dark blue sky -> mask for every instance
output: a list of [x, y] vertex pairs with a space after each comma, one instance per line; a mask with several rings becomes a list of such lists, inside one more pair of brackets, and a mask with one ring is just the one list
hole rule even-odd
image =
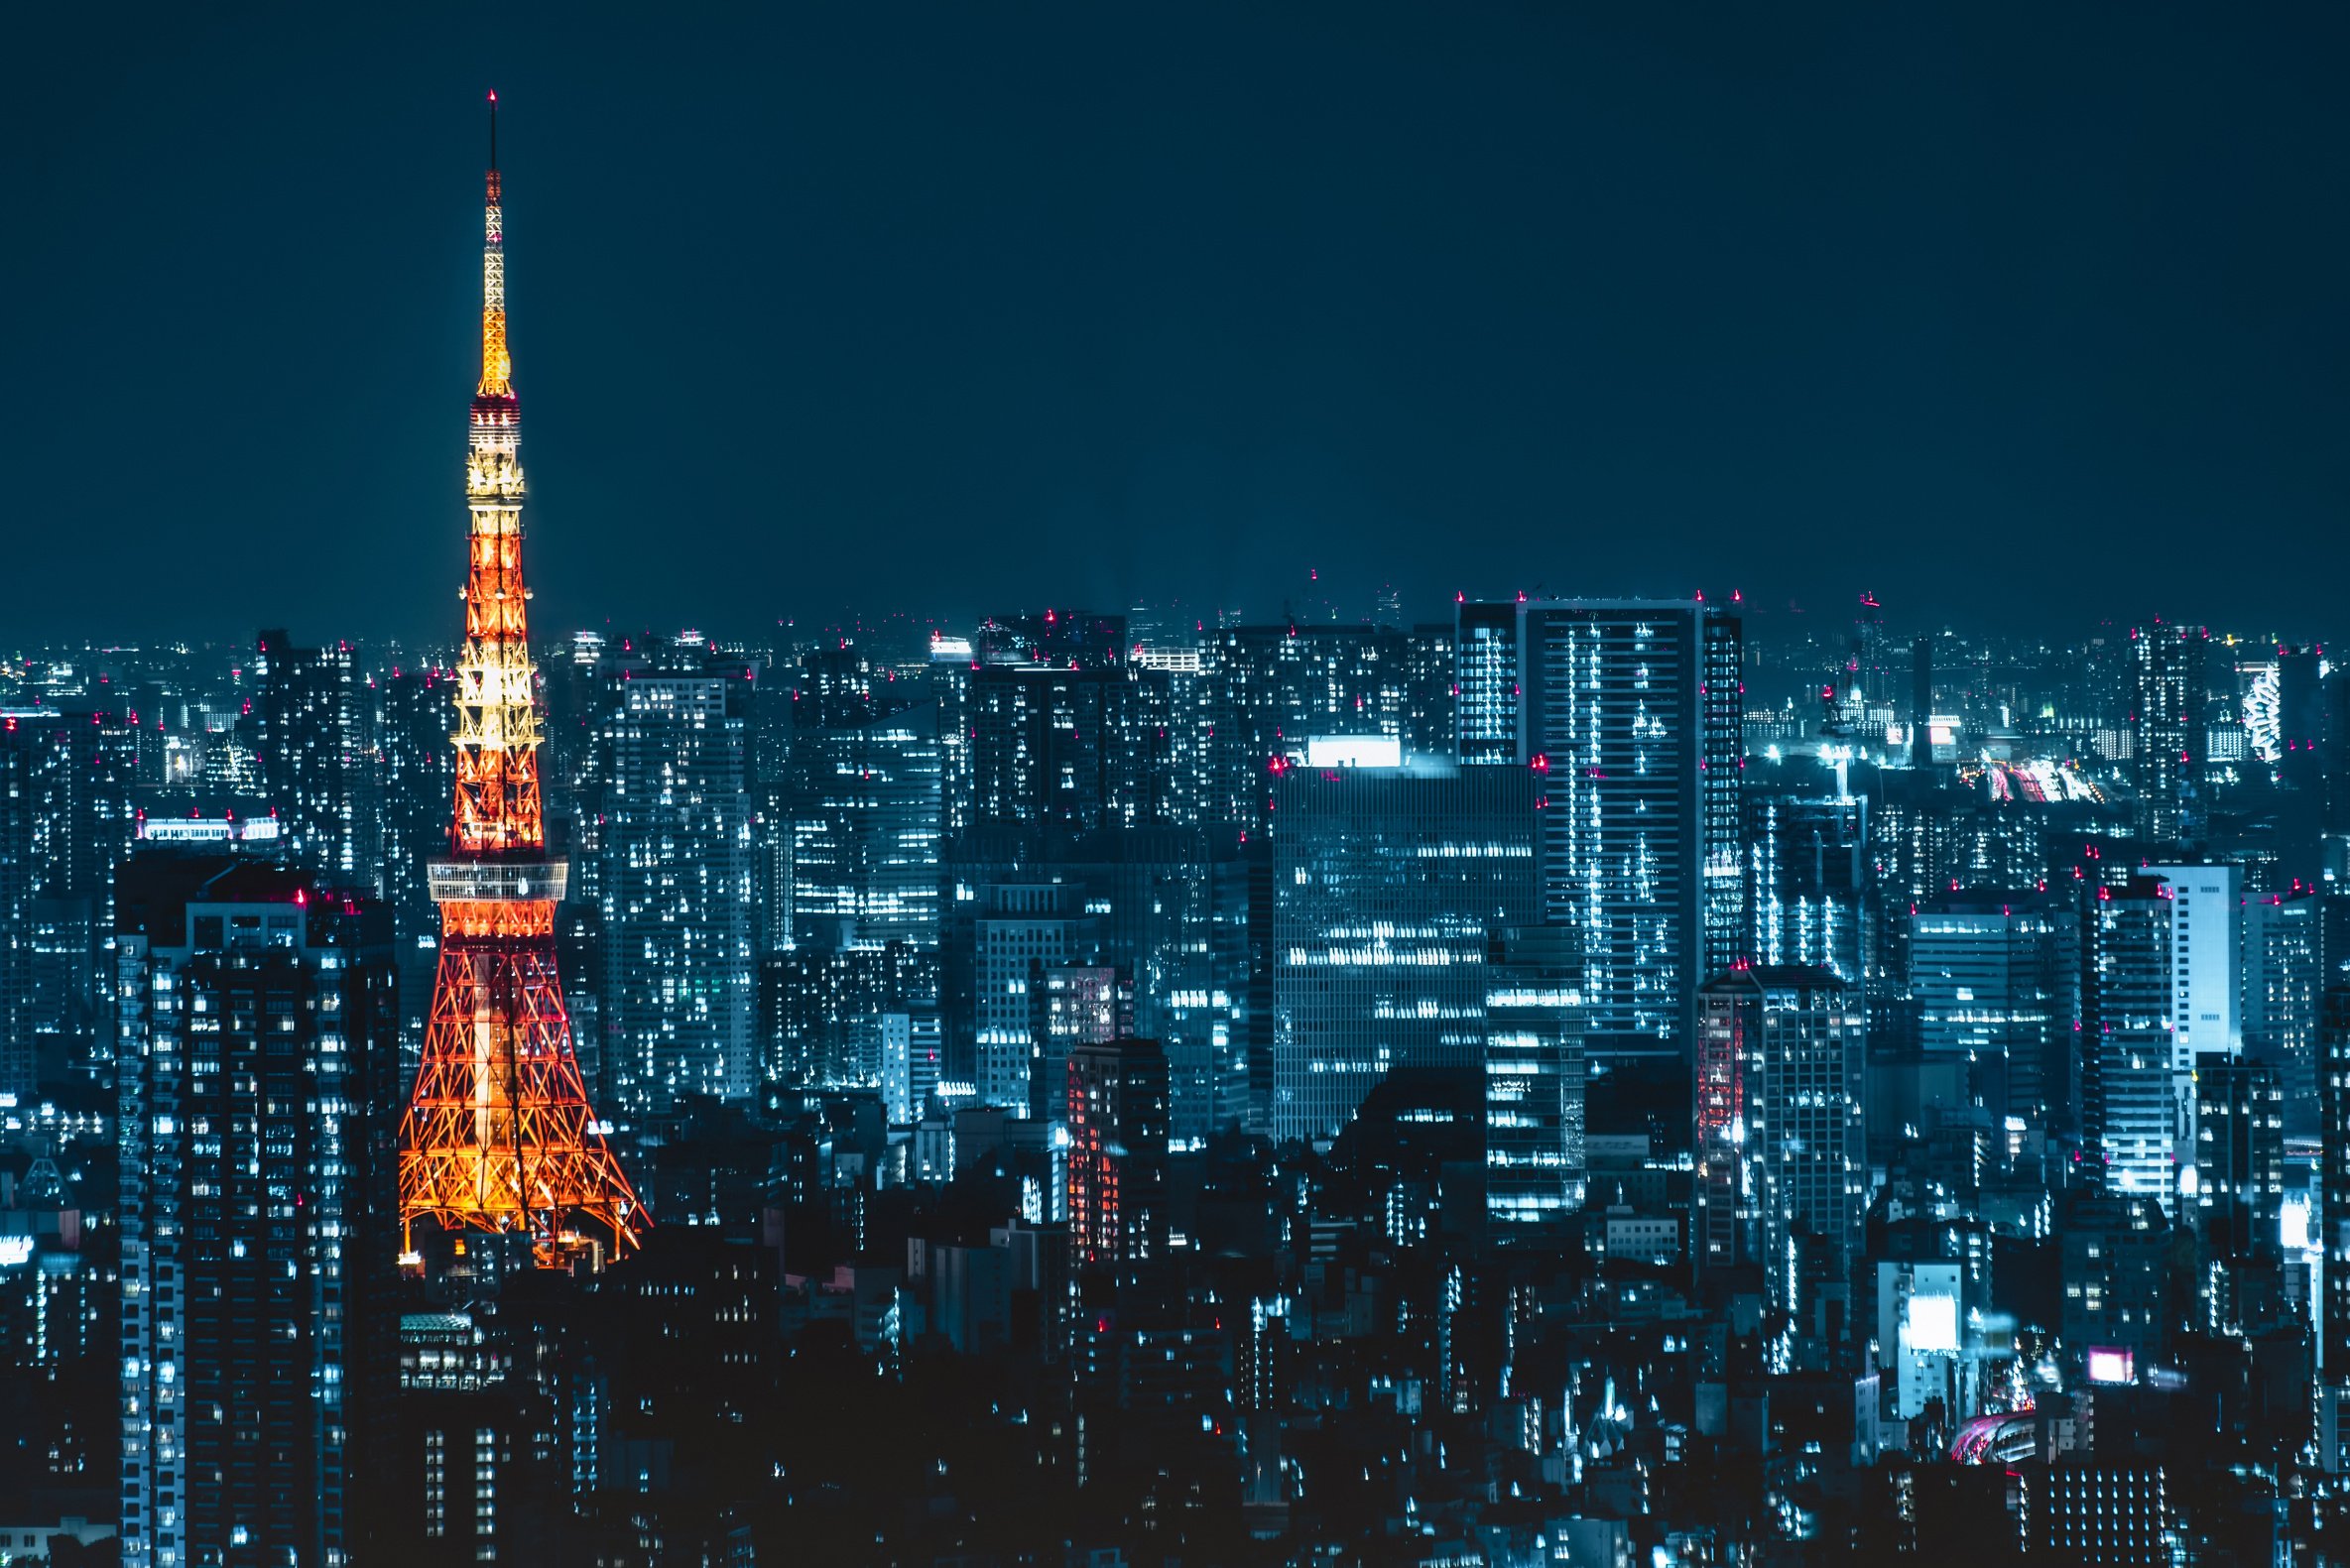
[[2346, 11], [2217, 7], [954, 5], [711, 9], [392, 8], [52, 7], [15, 21], [0, 110], [6, 192], [8, 564], [0, 569], [0, 633], [450, 635], [456, 629], [463, 417], [474, 365], [482, 91], [500, 90], [513, 322], [542, 631], [602, 619], [756, 631], [780, 615], [1127, 602], [1143, 592], [1273, 610], [1316, 565], [1350, 608], [1386, 579], [1432, 613], [1453, 591], [1684, 592], [1699, 584], [1833, 613], [1872, 586], [1895, 614], [1967, 624], [2161, 612], [2260, 630], [2329, 630], [2346, 498]]

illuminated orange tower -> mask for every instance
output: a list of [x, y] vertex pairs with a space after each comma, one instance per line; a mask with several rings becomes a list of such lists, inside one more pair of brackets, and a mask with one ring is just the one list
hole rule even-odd
[[565, 891], [567, 864], [547, 854], [538, 756], [542, 735], [521, 566], [523, 475], [518, 456], [519, 413], [507, 341], [494, 92], [487, 191], [481, 376], [472, 408], [466, 491], [470, 517], [465, 645], [457, 665], [456, 789], [448, 856], [428, 865], [429, 887], [443, 919], [434, 992], [417, 1080], [400, 1131], [400, 1197], [406, 1264], [419, 1264], [412, 1231], [419, 1219], [528, 1238], [538, 1265], [558, 1267], [607, 1241], [614, 1256], [635, 1246], [648, 1219], [594, 1121], [573, 1051], [555, 947], [555, 911]]

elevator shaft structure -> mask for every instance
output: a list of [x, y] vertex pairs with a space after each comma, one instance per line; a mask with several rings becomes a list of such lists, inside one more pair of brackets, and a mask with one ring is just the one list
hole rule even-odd
[[556, 907], [565, 894], [567, 863], [548, 856], [538, 755], [543, 736], [522, 567], [524, 482], [506, 327], [501, 202], [492, 94], [484, 259], [481, 373], [471, 411], [466, 489], [470, 517], [465, 645], [456, 669], [455, 799], [448, 855], [428, 864], [428, 887], [442, 915], [437, 971], [419, 1071], [401, 1127], [399, 1172], [405, 1265], [422, 1266], [414, 1235], [418, 1221], [526, 1238], [540, 1266], [567, 1266], [585, 1253], [627, 1254], [650, 1221], [598, 1128], [574, 1054], [557, 959]]

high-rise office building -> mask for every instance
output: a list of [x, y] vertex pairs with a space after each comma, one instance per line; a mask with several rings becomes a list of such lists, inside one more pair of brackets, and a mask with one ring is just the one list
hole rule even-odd
[[1204, 652], [1214, 670], [1211, 724], [1214, 783], [1203, 821], [1240, 824], [1254, 832], [1266, 828], [1272, 758], [1301, 758], [1311, 736], [1390, 739], [1399, 755], [1427, 742], [1430, 732], [1417, 700], [1425, 654], [1416, 654], [1412, 635], [1391, 626], [1287, 624], [1228, 628], [1215, 633]]
[[2132, 783], [2136, 790], [2134, 825], [2140, 837], [2161, 845], [2181, 842], [2188, 832], [2187, 801], [2197, 776], [2202, 733], [2197, 714], [2201, 692], [2201, 663], [2207, 632], [2159, 620], [2134, 630], [2130, 693]]
[[[49, 1139], [33, 1143], [30, 1161], [15, 1179], [0, 1178], [0, 1424], [15, 1455], [7, 1483], [17, 1514], [47, 1487], [88, 1486], [114, 1492], [123, 1437], [119, 1400], [121, 1338], [119, 1331], [120, 1290], [115, 1216], [95, 1207], [96, 1195], [65, 1175], [85, 1156], [98, 1154], [106, 1134], [95, 1127], [87, 1140], [62, 1140], [53, 1158]], [[102, 1516], [111, 1533], [114, 1509], [110, 1504]]]
[[146, 852], [123, 865], [117, 926], [122, 1262], [122, 1560], [155, 1568], [261, 1560], [322, 1564], [342, 1560], [352, 1492], [365, 1472], [367, 1371], [388, 1328], [383, 1287], [396, 1249], [391, 1154], [396, 1018], [388, 923], [379, 907], [321, 894], [307, 874], [230, 856]]
[[2246, 898], [2243, 907], [2241, 999], [2246, 1054], [2275, 1066], [2282, 1081], [2287, 1129], [2295, 1137], [2312, 1137], [2317, 1127], [2317, 1039], [2320, 997], [2325, 983], [2323, 967], [2323, 899], [2312, 890], [2289, 896], [2271, 894]]
[[347, 642], [320, 648], [298, 648], [285, 630], [270, 630], [258, 637], [253, 664], [261, 685], [253, 713], [262, 793], [280, 818], [283, 845], [294, 863], [312, 869], [332, 885], [383, 895], [382, 783], [374, 721], [376, 704], [363, 663]]
[[402, 1315], [398, 1328], [398, 1391], [388, 1474], [369, 1478], [369, 1485], [385, 1494], [383, 1546], [396, 1551], [398, 1560], [423, 1566], [520, 1559], [528, 1550], [525, 1501], [532, 1465], [555, 1423], [505, 1347], [494, 1342], [469, 1311], [420, 1311]]
[[[2261, 892], [2288, 893], [2323, 882], [2328, 863], [2325, 851], [2327, 777], [2333, 759], [2324, 743], [2330, 727], [2326, 686], [2329, 670], [2320, 648], [2277, 646], [2271, 661], [2239, 660], [2238, 670], [2243, 687], [2240, 710], [2256, 762], [2267, 764], [2278, 788], [2275, 872]], [[2265, 674], [2254, 671], [2265, 663]]]
[[1404, 654], [1406, 672], [1406, 703], [1402, 728], [1403, 748], [1407, 754], [1441, 757], [1454, 756], [1457, 745], [1453, 626], [1448, 621], [1414, 625], [1407, 633]]
[[807, 654], [795, 695], [785, 801], [789, 839], [791, 943], [834, 948], [902, 941], [925, 948], [937, 946], [941, 796], [937, 702], [851, 647]]
[[2007, 1112], [2043, 1131], [2069, 1132], [2077, 1127], [2079, 1090], [2074, 1067], [2081, 985], [2080, 926], [2076, 904], [2068, 896], [2026, 891], [1954, 893], [1921, 906], [1910, 918], [1908, 993], [1917, 1019], [1918, 1046], [1928, 1060], [1965, 1061], [1970, 1083], [2004, 1083]]
[[2059, 1463], [2030, 1462], [2016, 1471], [2013, 1493], [2018, 1544], [2023, 1555], [2079, 1564], [2148, 1565], [2168, 1561], [2178, 1526], [2162, 1465], [2091, 1463], [2075, 1460]]
[[[1872, 965], [1882, 981], [1893, 982], [1908, 974], [1912, 923], [1908, 912], [1951, 892], [1953, 880], [1964, 887], [1968, 879], [1959, 871], [1960, 807], [1952, 783], [1941, 770], [1914, 769], [1864, 769], [1855, 781], [1868, 808], [1869, 885], [1877, 912], [1872, 934], [1878, 950]], [[1982, 879], [1975, 885], [2003, 888], [2034, 883], [2036, 875]]]
[[2280, 1219], [2285, 1187], [2284, 1098], [2281, 1079], [2273, 1067], [2256, 1061], [2221, 1060], [2202, 1063], [2197, 1068], [2194, 1165], [2196, 1176], [2192, 1217], [2201, 1240], [2204, 1266], [2198, 1288], [2212, 1333], [2242, 1329], [2245, 1270], [2265, 1263], [2274, 1267], [2281, 1249]]
[[947, 827], [1010, 824], [1076, 832], [1168, 822], [1178, 794], [1169, 766], [1174, 754], [1169, 722], [1173, 687], [1168, 671], [1132, 660], [1122, 617], [1049, 612], [983, 624], [972, 667], [951, 672], [960, 689], [951, 703], [968, 743], [967, 758], [941, 759], [949, 790]]
[[[1249, 867], [1239, 834], [1194, 827], [1159, 827], [1075, 835], [990, 828], [962, 836], [950, 849], [941, 953], [947, 1036], [968, 1045], [976, 1066], [959, 1073], [984, 1081], [994, 1072], [997, 1093], [1009, 1094], [1022, 1029], [1019, 994], [1010, 989], [1031, 961], [1105, 967], [1120, 974], [1126, 1031], [1159, 1040], [1170, 1061], [1175, 1138], [1188, 1143], [1242, 1117], [1247, 1097], [1243, 1019], [1250, 968], [1247, 957]], [[1058, 1079], [1031, 1073], [1030, 1103]], [[1041, 886], [1063, 891], [1035, 897], [1016, 892]], [[982, 1014], [990, 1038], [981, 1046]]]
[[1770, 1300], [1786, 1309], [1797, 1307], [1798, 1245], [1815, 1248], [1825, 1278], [1842, 1279], [1855, 1253], [1867, 1175], [1860, 1108], [1865, 1026], [1855, 988], [1816, 965], [1735, 968], [1701, 987], [1696, 1071], [1697, 1128], [1692, 1250], [1702, 1271], [1745, 1261], [1760, 1265]]
[[1576, 932], [1559, 927], [1532, 926], [1499, 932], [1492, 945], [1486, 993], [1483, 1060], [1486, 1214], [1500, 1227], [1543, 1225], [1582, 1209], [1585, 1195], [1586, 1149], [1580, 955]]
[[1929, 768], [1932, 762], [1932, 745], [1930, 729], [1933, 701], [1934, 638], [1922, 631], [1914, 640], [1912, 650], [1911, 683], [1907, 719], [1910, 766], [1914, 769]]
[[1050, 1121], [1063, 1107], [1047, 1086], [1066, 1082], [1066, 1065], [1070, 1052], [1082, 1045], [1100, 1044], [1133, 1034], [1131, 983], [1122, 984], [1116, 968], [1098, 964], [1066, 964], [1033, 967], [1029, 988], [1031, 1056], [1029, 1117]]
[[1066, 1182], [1066, 1208], [1072, 1263], [1078, 1266], [1145, 1264], [1163, 1255], [1168, 1244], [1166, 1177], [1169, 1136], [1167, 1063], [1155, 1040], [1127, 1038], [1073, 1044], [1066, 1061], [1064, 1116], [1069, 1138]]
[[1462, 600], [1457, 606], [1453, 636], [1454, 656], [1455, 753], [1461, 764], [1512, 763], [1523, 761], [1520, 728], [1522, 717], [1520, 646], [1520, 602], [1472, 603]]
[[1058, 880], [998, 884], [987, 888], [986, 912], [977, 918], [974, 931], [974, 1029], [976, 1084], [981, 1102], [1028, 1116], [1040, 1101], [1033, 1076], [1044, 1046], [1035, 1033], [1039, 1020], [1033, 998], [1046, 970], [1060, 968], [1089, 956], [1091, 939], [1079, 886]]
[[430, 891], [427, 863], [447, 851], [450, 803], [455, 784], [454, 749], [450, 740], [454, 677], [446, 670], [425, 667], [395, 669], [379, 680], [375, 689], [375, 731], [382, 772], [382, 891], [392, 918], [396, 958], [401, 970], [404, 1048], [412, 1055], [419, 1049], [436, 966], [440, 917]]
[[112, 927], [114, 864], [129, 852], [137, 827], [132, 785], [137, 776], [139, 737], [127, 714], [41, 706], [0, 711], [0, 1090], [30, 1099], [43, 1078], [60, 1075], [103, 1082], [113, 1043], [104, 1025], [104, 998], [112, 987], [105, 952]]
[[36, 1002], [36, 957], [26, 931], [51, 865], [46, 848], [42, 785], [54, 764], [53, 753], [63, 751], [52, 738], [62, 735], [61, 715], [35, 711], [6, 714], [0, 740], [0, 1092], [28, 1098], [35, 1093], [40, 1069], [37, 1037], [41, 1014]]
[[2066, 1286], [2059, 1312], [2059, 1328], [2067, 1359], [2087, 1370], [2088, 1355], [2099, 1349], [2126, 1353], [2125, 1366], [2143, 1365], [2166, 1352], [2170, 1329], [2166, 1282], [2172, 1260], [2172, 1229], [2164, 1206], [2153, 1195], [2127, 1196], [2084, 1188], [2065, 1191], [2057, 1203], [2061, 1278]]
[[2101, 889], [2089, 915], [2084, 959], [2082, 1071], [2085, 1135], [2100, 1184], [2111, 1194], [2153, 1202], [2166, 1218], [2177, 1214], [2180, 1142], [2189, 1108], [2182, 1107], [2182, 1086], [2191, 1081], [2178, 1062], [2172, 1026], [2173, 901], [2168, 883], [2143, 875], [2116, 889]]
[[2198, 1059], [2239, 1056], [2244, 1046], [2242, 992], [2244, 925], [2244, 889], [2242, 868], [2232, 865], [2148, 865], [2144, 873], [2164, 880], [2172, 893], [2171, 955], [2174, 1037], [2178, 1050]]
[[1215, 821], [1216, 744], [1214, 717], [1217, 679], [1207, 652], [1195, 642], [1171, 642], [1136, 650], [1133, 663], [1158, 688], [1145, 711], [1162, 713], [1165, 730], [1159, 816], [1162, 821], [1190, 827]]
[[1747, 936], [1744, 955], [1761, 966], [1809, 965], [1826, 968], [1859, 990], [1868, 983], [1876, 950], [1870, 927], [1866, 801], [1839, 790], [1835, 774], [1787, 788], [1749, 786], [1744, 799]]
[[1890, 706], [1894, 695], [1892, 673], [1887, 663], [1887, 645], [1883, 607], [1873, 592], [1863, 591], [1858, 598], [1845, 668], [1847, 686], [1862, 693], [1863, 713], [1871, 717]]
[[755, 1091], [756, 931], [747, 726], [749, 685], [743, 665], [681, 639], [650, 667], [628, 672], [616, 710], [604, 721], [603, 745], [610, 763], [601, 805], [599, 902], [604, 951], [602, 982], [603, 1075], [615, 1104], [640, 1114], [665, 1112], [682, 1097], [699, 1095], [744, 1101]]
[[851, 1088], [888, 1084], [892, 1018], [910, 1048], [916, 1032], [932, 1037], [937, 1027], [937, 954], [902, 940], [877, 945], [840, 948], [806, 947], [768, 956], [760, 961], [758, 1027], [764, 1077], [770, 1082], [801, 1087]]
[[1678, 601], [1533, 601], [1518, 607], [1520, 757], [1542, 776], [1546, 801], [1538, 838], [1543, 919], [1582, 931], [1591, 1053], [1676, 1056], [1684, 1069], [1694, 1030], [1696, 986], [1737, 959], [1746, 936], [1741, 805], [1743, 696], [1740, 619], [1720, 606]]
[[1535, 848], [1541, 776], [1530, 769], [1426, 767], [1285, 770], [1275, 784], [1272, 862], [1273, 1133], [1277, 1138], [1325, 1139], [1337, 1134], [1381, 1075], [1400, 1066], [1481, 1068], [1485, 1045], [1489, 946], [1498, 931], [1538, 923]]

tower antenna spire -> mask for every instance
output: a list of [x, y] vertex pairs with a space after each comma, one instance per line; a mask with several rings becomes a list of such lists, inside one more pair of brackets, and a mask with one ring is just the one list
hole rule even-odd
[[485, 239], [483, 273], [482, 367], [477, 391], [482, 398], [512, 398], [511, 359], [507, 343], [502, 235], [502, 182], [496, 161], [496, 95], [493, 89], [488, 96], [490, 120], [490, 158], [485, 182]]

